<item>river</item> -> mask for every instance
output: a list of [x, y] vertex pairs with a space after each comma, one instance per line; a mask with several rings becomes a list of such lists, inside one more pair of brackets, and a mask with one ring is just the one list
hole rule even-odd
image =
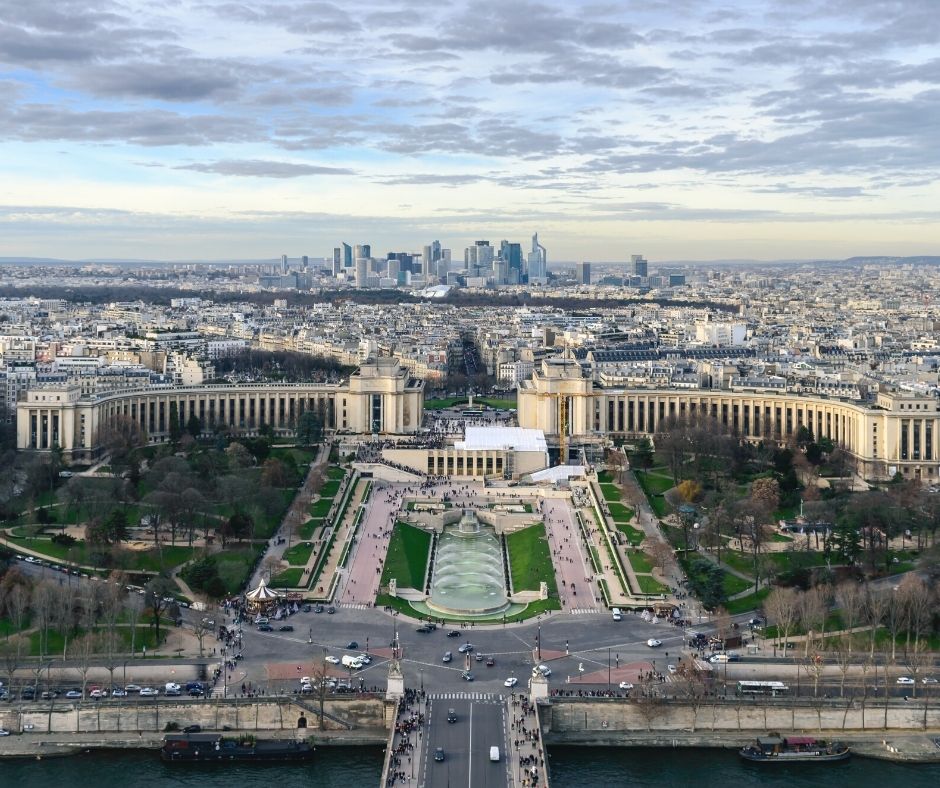
[[[609, 788], [613, 786], [636, 786], [640, 788], [750, 788], [819, 788], [884, 788], [897, 785], [906, 788], [936, 788], [940, 783], [940, 764], [902, 765], [860, 758], [833, 765], [760, 765], [741, 762], [735, 753], [718, 750], [554, 747], [551, 751], [552, 785], [556, 788]], [[199, 765], [163, 764], [156, 753], [126, 752], [96, 753], [60, 759], [7, 761], [0, 764], [0, 783], [4, 786], [27, 786], [31, 788], [166, 788], [179, 786], [191, 788], [378, 788], [383, 757], [380, 748], [321, 747], [316, 761], [308, 764], [265, 764]]]

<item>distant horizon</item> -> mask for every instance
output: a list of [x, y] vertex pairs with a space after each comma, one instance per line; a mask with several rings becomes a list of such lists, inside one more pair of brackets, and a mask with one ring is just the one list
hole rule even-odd
[[512, 238], [526, 249], [537, 231], [550, 260], [618, 261], [640, 252], [650, 260], [839, 260], [858, 254], [906, 257], [940, 252], [940, 148], [937, 144], [937, 6], [932, 0], [905, 0], [884, 11], [883, 0], [657, 0], [598, 4], [590, 0], [452, 0], [359, 0], [351, 4], [294, 0], [155, 4], [134, 0], [36, 0], [0, 9], [0, 130], [5, 151], [0, 160], [0, 256], [174, 260], [265, 259], [273, 249], [316, 249], [318, 258], [340, 243], [379, 239], [391, 250], [446, 237], [456, 259], [477, 238]]

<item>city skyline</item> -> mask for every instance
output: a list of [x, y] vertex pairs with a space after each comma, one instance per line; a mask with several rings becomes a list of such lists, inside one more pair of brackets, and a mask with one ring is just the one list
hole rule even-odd
[[937, 247], [937, 138], [940, 23], [930, 0], [817, 2], [528, 3], [461, 2], [445, 8], [420, 0], [357, 3], [354, 10], [324, 2], [181, 3], [156, 12], [143, 3], [37, 2], [0, 10], [0, 126], [3, 136], [0, 257], [177, 259], [271, 257], [282, 252], [327, 257], [339, 239], [372, 241], [376, 250], [409, 249], [438, 236], [456, 251], [482, 237], [523, 241], [538, 230], [556, 260], [625, 260], [639, 251], [652, 260], [731, 258], [769, 259], [931, 254]]

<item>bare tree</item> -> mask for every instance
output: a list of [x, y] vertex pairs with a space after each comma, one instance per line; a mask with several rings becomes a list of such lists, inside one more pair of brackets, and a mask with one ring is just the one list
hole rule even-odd
[[67, 658], [69, 640], [74, 631], [76, 624], [75, 610], [78, 587], [69, 584], [59, 588], [59, 602], [54, 609], [54, 615], [55, 625], [63, 640], [63, 660]]
[[810, 589], [801, 596], [800, 613], [800, 620], [805, 636], [804, 659], [809, 659], [811, 647], [814, 647], [816, 633], [824, 628], [827, 611], [826, 592], [818, 586]]
[[906, 653], [911, 649], [911, 640], [913, 636], [913, 647], [917, 647], [923, 635], [928, 634], [934, 613], [934, 595], [929, 585], [917, 575], [908, 574], [902, 580], [899, 586], [898, 594], [903, 598], [906, 617], [906, 628], [907, 636], [905, 648]]
[[191, 625], [191, 631], [197, 640], [199, 649], [199, 656], [201, 659], [204, 655], [204, 639], [214, 630], [204, 619], [200, 619]]
[[127, 622], [130, 629], [130, 639], [131, 655], [134, 656], [136, 652], [136, 640], [138, 624], [144, 612], [144, 608], [141, 595], [133, 593], [128, 596], [128, 603], [126, 607], [127, 613]]
[[799, 617], [800, 603], [800, 594], [792, 588], [774, 588], [766, 598], [763, 607], [768, 619], [774, 623], [776, 627], [774, 645], [775, 653], [781, 635], [784, 643], [786, 643]]
[[706, 674], [698, 666], [695, 659], [690, 657], [682, 660], [677, 669], [676, 674], [680, 691], [691, 711], [691, 725], [690, 732], [695, 733], [696, 729], [698, 710], [706, 698], [707, 692]]
[[865, 593], [863, 610], [866, 622], [870, 628], [869, 635], [869, 657], [874, 658], [877, 630], [882, 624], [885, 618], [890, 600], [883, 592], [879, 592], [868, 586]]
[[33, 621], [39, 632], [39, 651], [40, 661], [47, 652], [49, 630], [53, 623], [55, 610], [58, 603], [57, 599], [58, 589], [47, 581], [43, 581], [33, 588], [32, 603]]
[[10, 696], [13, 697], [15, 693], [15, 676], [16, 672], [20, 666], [24, 651], [28, 652], [28, 641], [26, 637], [20, 634], [16, 634], [0, 642], [0, 658], [3, 662], [5, 673], [8, 679], [8, 684]]
[[85, 632], [76, 639], [73, 644], [73, 653], [78, 663], [78, 667], [82, 680], [82, 694], [85, 695], [87, 684], [87, 678], [90, 671], [95, 654], [99, 651], [100, 643], [98, 634], [93, 632]]
[[639, 691], [635, 696], [635, 702], [638, 710], [646, 723], [648, 733], [652, 728], [652, 723], [662, 712], [664, 708], [664, 703], [659, 690], [660, 684], [654, 675], [649, 673], [644, 675], [640, 681]]
[[838, 585], [835, 591], [835, 600], [839, 610], [844, 630], [852, 630], [857, 626], [862, 614], [864, 603], [864, 595], [858, 584], [852, 581], [844, 581]]

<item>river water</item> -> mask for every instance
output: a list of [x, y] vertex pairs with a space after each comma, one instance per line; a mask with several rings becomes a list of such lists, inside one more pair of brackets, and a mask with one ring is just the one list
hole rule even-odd
[[[552, 788], [609, 788], [613, 786], [636, 786], [640, 788], [802, 788], [937, 788], [940, 784], [940, 765], [900, 765], [860, 758], [831, 765], [794, 764], [783, 766], [742, 763], [735, 753], [717, 750], [553, 747], [551, 751]], [[163, 764], [155, 752], [97, 753], [60, 759], [7, 761], [0, 763], [0, 786], [31, 788], [273, 788], [378, 788], [383, 757], [380, 748], [357, 747], [321, 747], [316, 760], [306, 764], [197, 765]]]

